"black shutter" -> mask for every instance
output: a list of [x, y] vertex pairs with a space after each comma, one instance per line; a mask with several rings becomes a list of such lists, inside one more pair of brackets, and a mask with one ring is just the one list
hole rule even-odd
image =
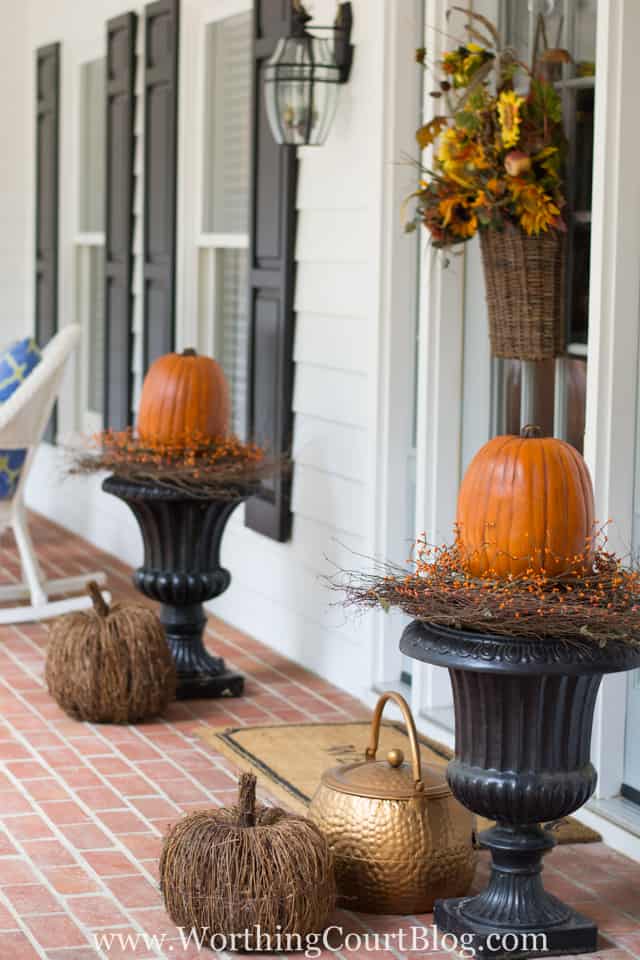
[[106, 135], [106, 180], [105, 307], [105, 385], [104, 422], [107, 427], [122, 429], [131, 424], [132, 394], [132, 255], [134, 163], [135, 55], [137, 16], [130, 12], [107, 22]]
[[179, 0], [158, 0], [145, 8], [145, 141], [144, 196], [144, 370], [159, 356], [174, 350], [175, 313], [177, 138]]
[[[254, 11], [254, 54], [252, 132], [253, 154], [249, 288], [250, 334], [248, 433], [276, 456], [290, 452], [292, 433], [292, 409], [295, 264], [294, 259], [296, 220], [297, 157], [295, 147], [277, 145], [270, 130], [264, 102], [263, 68], [281, 37], [291, 33], [293, 12], [292, 0], [256, 0]], [[252, 529], [276, 540], [285, 541], [291, 536], [290, 476], [279, 476], [264, 484], [259, 493], [247, 503], [245, 524]]]
[[[35, 289], [35, 336], [40, 346], [44, 346], [58, 331], [58, 266], [59, 154], [60, 46], [59, 42], [39, 48], [36, 52], [36, 244]], [[45, 435], [45, 440], [53, 441], [56, 429], [56, 414], [54, 410]]]

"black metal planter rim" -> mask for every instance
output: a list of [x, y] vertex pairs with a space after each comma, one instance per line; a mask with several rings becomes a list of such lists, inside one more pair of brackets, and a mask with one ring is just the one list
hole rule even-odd
[[255, 494], [259, 488], [259, 483], [244, 484], [220, 494], [217, 498], [209, 494], [200, 496], [196, 493], [149, 481], [143, 482], [121, 477], [115, 474], [106, 478], [102, 484], [103, 491], [125, 500], [180, 502], [208, 502], [216, 499], [221, 502], [236, 503], [244, 501]]
[[570, 641], [558, 639], [532, 639], [474, 632], [415, 620], [404, 629], [400, 642], [400, 651], [409, 657], [425, 662], [454, 669], [521, 675], [566, 674], [602, 674], [624, 671], [640, 666], [640, 647], [618, 640], [610, 640], [602, 647], [580, 636]]

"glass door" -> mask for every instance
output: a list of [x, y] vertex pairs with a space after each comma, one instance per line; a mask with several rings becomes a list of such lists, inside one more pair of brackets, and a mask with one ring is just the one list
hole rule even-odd
[[501, 34], [520, 60], [530, 65], [536, 48], [540, 54], [545, 46], [565, 48], [571, 55], [571, 62], [554, 66], [552, 78], [562, 96], [565, 127], [569, 144], [566, 182], [567, 208], [564, 212], [567, 224], [566, 347], [564, 355], [553, 360], [534, 362], [490, 358], [483, 278], [478, 239], [467, 244], [465, 268], [464, 364], [461, 468], [465, 469], [477, 449], [492, 436], [501, 433], [518, 433], [524, 423], [537, 423], [546, 435], [563, 438], [582, 451], [585, 427], [589, 286], [589, 258], [591, 238], [591, 205], [595, 71], [596, 14], [597, 0], [500, 0], [498, 11]]

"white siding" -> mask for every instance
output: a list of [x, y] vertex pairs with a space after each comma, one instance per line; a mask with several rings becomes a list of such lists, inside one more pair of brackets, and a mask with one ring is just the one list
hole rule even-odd
[[6, 11], [0, 37], [0, 72], [3, 82], [3, 95], [0, 99], [0, 128], [5, 132], [0, 153], [0, 346], [11, 339], [30, 333], [32, 329], [27, 292], [33, 276], [29, 255], [32, 225], [25, 199], [31, 184], [29, 165], [23, 161], [30, 124], [36, 121], [24, 79], [25, 64], [35, 67], [35, 62], [27, 43], [27, 5], [20, 3]]
[[[376, 370], [380, 299], [380, 192], [383, 132], [382, 99], [383, 0], [354, 0], [356, 58], [350, 83], [342, 89], [335, 123], [325, 147], [301, 149], [298, 209], [294, 412], [293, 538], [280, 545], [245, 528], [242, 509], [232, 518], [223, 547], [223, 561], [233, 574], [231, 588], [211, 606], [220, 616], [355, 693], [365, 697], [370, 687], [372, 650], [369, 619], [348, 617], [321, 578], [337, 567], [359, 567], [362, 554], [372, 553], [375, 523], [371, 477], [372, 447], [377, 427]], [[34, 47], [53, 40], [63, 41], [63, 109], [61, 169], [61, 244], [69, 245], [77, 208], [75, 193], [75, 108], [78, 63], [104, 54], [104, 21], [132, 7], [123, 0], [32, 0], [30, 24], [21, 73], [27, 104], [32, 102], [31, 58]], [[142, 548], [135, 525], [120, 505], [100, 491], [98, 482], [69, 481], [52, 485], [49, 479], [60, 458], [53, 450], [43, 449], [27, 492], [32, 505], [131, 562], [138, 562]], [[69, 257], [61, 255], [61, 317], [72, 317], [73, 266]], [[198, 323], [190, 307], [198, 298], [184, 296], [185, 307], [178, 310], [177, 343], [191, 336]], [[32, 214], [27, 186], [32, 173], [12, 169], [27, 223]], [[193, 36], [191, 15], [210, 0], [183, 0], [182, 42]], [[141, 276], [139, 257], [134, 274], [136, 333], [135, 367], [140, 364], [139, 341]], [[141, 149], [137, 144], [135, 253], [141, 251], [140, 204]], [[194, 97], [194, 73], [186, 56], [181, 57], [182, 99]], [[331, 23], [335, 10], [334, 0], [315, 0], [313, 11], [318, 23]], [[194, 189], [192, 164], [183, 163], [182, 195]], [[72, 390], [64, 403], [64, 427], [74, 427]], [[181, 159], [189, 155], [191, 131], [182, 124]], [[188, 258], [187, 236], [179, 225], [180, 258]], [[23, 133], [23, 152], [30, 158], [33, 138]], [[20, 258], [21, 270], [30, 276], [29, 257]], [[136, 110], [136, 136], [141, 134], [142, 111]]]
[[[234, 558], [232, 586], [216, 605], [227, 618], [357, 694], [364, 695], [370, 687], [372, 647], [369, 618], [355, 619], [335, 605], [338, 597], [327, 590], [320, 577], [340, 567], [359, 567], [372, 546], [370, 462], [375, 411], [371, 409], [372, 344], [377, 339], [379, 266], [377, 244], [379, 221], [375, 157], [382, 154], [381, 70], [374, 60], [382, 38], [382, 1], [356, 0], [354, 7], [356, 53], [351, 81], [341, 91], [335, 123], [325, 147], [300, 149], [298, 204], [294, 416], [293, 539], [288, 545], [275, 544], [244, 529], [238, 517], [230, 529], [225, 550], [226, 563]], [[331, 23], [336, 7], [332, 0], [316, 0], [312, 10], [318, 23]]]

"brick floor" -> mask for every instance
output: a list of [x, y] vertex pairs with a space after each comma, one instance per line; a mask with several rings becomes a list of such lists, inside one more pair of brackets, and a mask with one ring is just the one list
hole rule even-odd
[[[164, 720], [131, 728], [79, 724], [69, 719], [50, 699], [42, 682], [47, 630], [41, 623], [0, 628], [0, 960], [60, 960], [176, 958], [187, 960], [212, 954], [182, 945], [177, 932], [164, 913], [157, 887], [157, 860], [163, 833], [168, 825], [198, 803], [219, 805], [229, 801], [237, 774], [230, 762], [192, 735], [203, 723], [217, 726], [290, 720], [292, 709], [306, 720], [342, 720], [369, 715], [364, 705], [213, 617], [207, 631], [213, 648], [248, 677], [244, 699], [175, 703]], [[599, 922], [602, 936], [598, 955], [610, 960], [640, 956], [640, 866], [600, 844], [557, 848], [546, 861], [546, 887]], [[100, 567], [108, 572], [112, 593], [133, 595], [126, 566], [42, 518], [35, 518], [33, 529], [42, 566], [49, 577]], [[359, 916], [338, 911], [334, 922], [357, 934], [394, 931], [418, 924], [429, 927], [432, 917], [398, 918]], [[0, 543], [0, 582], [14, 580], [19, 567], [11, 538], [7, 533]], [[110, 950], [97, 950], [95, 936], [119, 936]], [[377, 957], [403, 958], [392, 942], [389, 950], [378, 950]], [[365, 956], [365, 950], [338, 951], [339, 958]], [[486, 860], [482, 855], [476, 883], [486, 877]], [[428, 955], [435, 960], [446, 955], [433, 949]], [[145, 943], [144, 935], [158, 937]]]

